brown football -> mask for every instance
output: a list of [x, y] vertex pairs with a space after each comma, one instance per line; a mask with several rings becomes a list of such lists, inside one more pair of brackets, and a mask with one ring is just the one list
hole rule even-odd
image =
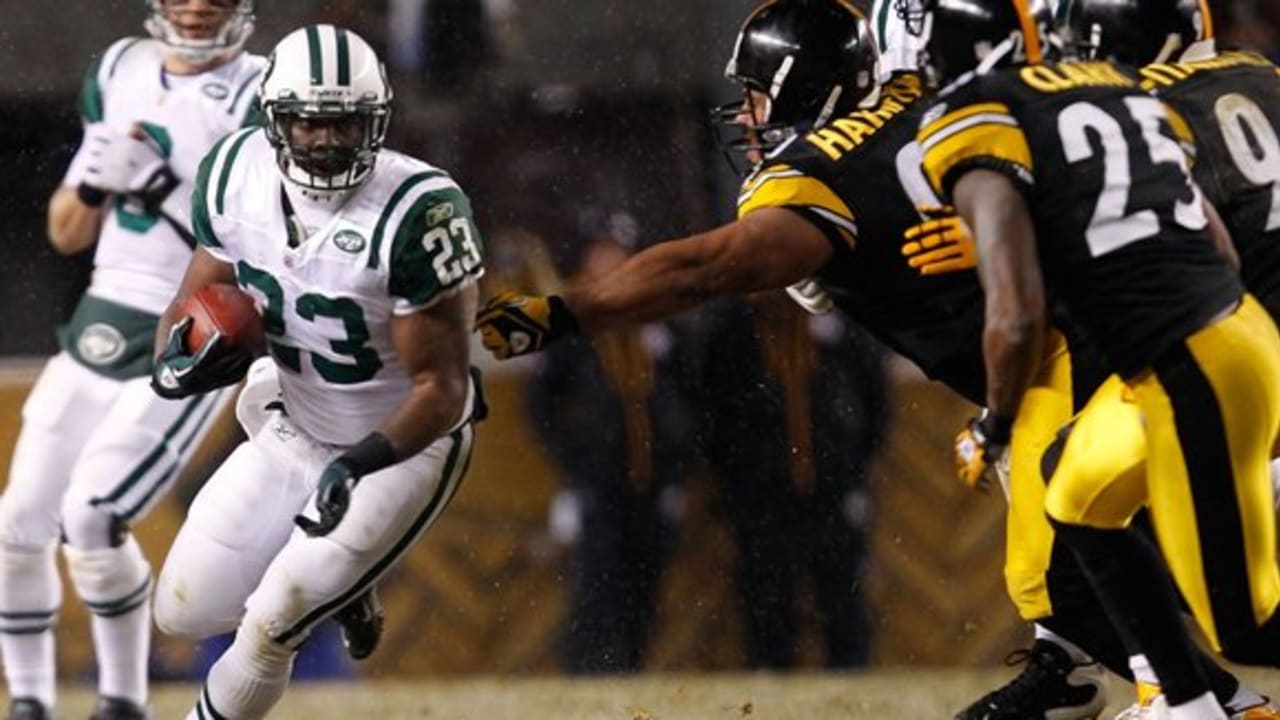
[[205, 286], [186, 298], [179, 308], [178, 319], [188, 316], [193, 318], [184, 342], [189, 353], [195, 353], [215, 331], [221, 333], [224, 352], [231, 349], [243, 349], [258, 357], [266, 351], [266, 340], [262, 318], [251, 296], [230, 284], [216, 283]]

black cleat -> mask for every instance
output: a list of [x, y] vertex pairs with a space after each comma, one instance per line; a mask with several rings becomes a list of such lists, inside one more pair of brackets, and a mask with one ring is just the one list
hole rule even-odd
[[88, 720], [147, 720], [150, 716], [146, 709], [127, 699], [103, 696], [98, 699], [94, 712]]
[[341, 627], [343, 643], [350, 657], [356, 660], [363, 660], [370, 656], [376, 648], [382, 635], [384, 623], [384, 614], [374, 588], [370, 587], [367, 591], [345, 606], [333, 615]]
[[1106, 706], [1107, 699], [1104, 672], [1098, 662], [1080, 664], [1074, 663], [1067, 651], [1052, 642], [1037, 639], [1030, 649], [1015, 651], [1005, 660], [1008, 665], [1026, 663], [1021, 673], [1005, 685], [989, 693], [955, 716], [955, 720], [1094, 720]]
[[13, 698], [10, 702], [8, 720], [51, 720], [51, 714], [40, 701], [32, 698]]

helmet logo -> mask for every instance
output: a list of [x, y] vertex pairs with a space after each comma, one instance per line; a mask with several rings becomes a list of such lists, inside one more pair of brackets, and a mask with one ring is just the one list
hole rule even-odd
[[344, 229], [333, 235], [333, 242], [336, 247], [345, 252], [352, 254], [357, 254], [364, 250], [366, 246], [366, 240], [362, 235], [354, 230], [348, 229]]

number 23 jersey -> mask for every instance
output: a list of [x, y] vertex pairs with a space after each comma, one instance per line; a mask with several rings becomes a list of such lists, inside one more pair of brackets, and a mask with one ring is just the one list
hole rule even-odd
[[316, 439], [336, 444], [351, 444], [377, 428], [407, 396], [411, 381], [397, 359], [389, 336], [392, 317], [418, 312], [476, 282], [483, 273], [482, 244], [468, 199], [447, 172], [394, 151], [382, 150], [371, 176], [348, 196], [327, 222], [307, 237], [289, 215], [275, 153], [260, 128], [230, 134], [203, 160], [193, 200], [193, 222], [199, 243], [215, 258], [234, 265], [238, 286], [255, 296], [262, 308], [270, 352], [278, 367], [287, 412]]
[[1061, 63], [1007, 68], [980, 75], [944, 91], [922, 121], [919, 135], [927, 178], [939, 193], [950, 200], [957, 179], [977, 167], [1005, 174], [1022, 191], [1034, 223], [1040, 265], [1048, 292], [1063, 303], [1071, 321], [1101, 350], [1111, 370], [1128, 377], [1141, 371], [1166, 349], [1209, 322], [1243, 293], [1239, 278], [1208, 239], [1201, 192], [1187, 174], [1184, 152], [1173, 135], [1164, 104], [1140, 90], [1135, 80], [1110, 63]]

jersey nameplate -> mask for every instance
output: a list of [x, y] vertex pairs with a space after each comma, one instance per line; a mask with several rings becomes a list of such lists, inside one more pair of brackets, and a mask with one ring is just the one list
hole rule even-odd
[[923, 94], [918, 76], [905, 75], [883, 88], [881, 101], [874, 107], [855, 111], [831, 122], [825, 126], [806, 135], [804, 140], [820, 150], [832, 160], [837, 161], [845, 154], [859, 147], [888, 122], [905, 110]]
[[1251, 53], [1231, 52], [1203, 60], [1176, 64], [1154, 64], [1143, 67], [1140, 72], [1143, 77], [1142, 89], [1151, 90], [1158, 86], [1171, 86], [1190, 77], [1200, 71], [1244, 66], [1275, 67], [1267, 58]]
[[1024, 83], [1037, 90], [1047, 93], [1055, 93], [1083, 87], [1134, 87], [1136, 82], [1108, 63], [1065, 63], [1057, 66], [1043, 65], [1029, 65], [1022, 68], [1019, 73], [1019, 77]]

